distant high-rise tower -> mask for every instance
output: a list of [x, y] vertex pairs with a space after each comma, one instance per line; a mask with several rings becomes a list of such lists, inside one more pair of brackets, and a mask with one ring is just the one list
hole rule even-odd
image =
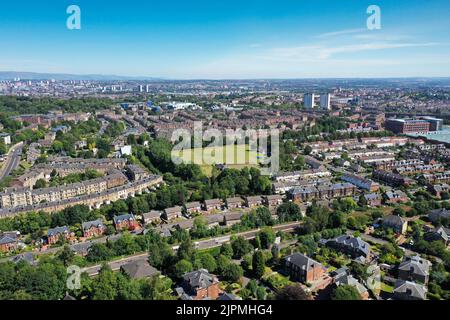
[[324, 94], [321, 94], [320, 99], [320, 107], [323, 109], [330, 110], [331, 106], [330, 107], [331, 95], [328, 93]]
[[312, 109], [314, 108], [314, 104], [315, 96], [314, 94], [305, 94], [304, 97], [304, 107], [308, 109]]
[[150, 91], [150, 85], [146, 85], [146, 93], [149, 93]]
[[144, 89], [143, 85], [139, 85], [139, 92], [143, 92], [144, 90]]

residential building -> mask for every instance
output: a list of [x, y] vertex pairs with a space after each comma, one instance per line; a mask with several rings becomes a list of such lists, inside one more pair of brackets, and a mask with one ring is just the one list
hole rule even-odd
[[359, 237], [355, 237], [347, 235], [342, 235], [332, 239], [325, 242], [326, 246], [333, 248], [336, 250], [343, 252], [349, 255], [353, 258], [357, 258], [362, 257], [366, 259], [369, 257], [370, 251], [370, 245]]
[[326, 110], [330, 110], [331, 108], [330, 101], [331, 103], [331, 95], [329, 93], [325, 93], [320, 95], [320, 108]]
[[407, 226], [408, 224], [407, 220], [406, 220], [401, 217], [397, 215], [389, 215], [385, 217], [384, 217], [382, 223], [383, 227], [392, 229], [396, 232], [398, 233], [405, 234], [407, 230]]
[[184, 205], [185, 209], [187, 214], [199, 213], [200, 212], [202, 208], [202, 204], [201, 203], [196, 201], [197, 202], [189, 202]]
[[240, 208], [243, 206], [243, 199], [240, 197], [232, 197], [226, 199], [226, 206], [228, 210]]
[[159, 223], [161, 222], [161, 218], [162, 212], [160, 211], [154, 210], [150, 211], [150, 212], [142, 214], [144, 224], [147, 225], [154, 223]]
[[304, 107], [307, 109], [313, 109], [315, 105], [315, 95], [313, 94], [305, 94], [304, 97]]
[[221, 199], [213, 199], [209, 200], [205, 200], [204, 203], [204, 210], [208, 212], [209, 213], [215, 210], [222, 210], [223, 202]]
[[123, 230], [127, 230], [132, 231], [140, 228], [139, 222], [138, 222], [133, 214], [122, 214], [124, 215], [114, 216], [113, 219], [114, 224], [117, 231]]
[[98, 219], [98, 220], [86, 222], [82, 223], [82, 226], [83, 236], [87, 238], [96, 237], [100, 236], [104, 234], [106, 230], [106, 227], [101, 219]]
[[434, 223], [439, 223], [443, 220], [445, 220], [450, 221], [450, 210], [449, 210], [442, 208], [441, 209], [437, 209], [431, 210], [429, 214], [428, 215], [429, 220], [433, 222]]
[[345, 174], [340, 178], [344, 181], [352, 184], [356, 186], [361, 189], [366, 190], [370, 192], [377, 192], [379, 189], [379, 184], [369, 179], [364, 178], [356, 175], [350, 174]]
[[61, 239], [68, 241], [70, 241], [74, 238], [75, 234], [69, 230], [70, 229], [66, 226], [62, 226], [64, 227], [59, 227], [53, 228], [48, 230], [47, 235], [47, 241], [49, 245], [55, 244], [56, 243]]
[[147, 259], [141, 259], [143, 260], [132, 261], [121, 266], [120, 268], [121, 272], [125, 273], [127, 275], [132, 279], [136, 279], [149, 278], [154, 276], [159, 275], [159, 271], [153, 267], [148, 263]]
[[262, 205], [263, 205], [263, 200], [262, 196], [249, 196], [245, 198], [246, 204], [247, 207], [251, 208], [256, 207]]
[[197, 300], [214, 300], [218, 298], [223, 291], [219, 288], [219, 282], [216, 276], [212, 275], [205, 269], [199, 269], [199, 270], [187, 273], [183, 277], [183, 281], [181, 287], [177, 289], [182, 299]]
[[13, 232], [6, 232], [0, 233], [0, 252], [5, 253], [13, 251], [17, 249], [18, 245], [19, 232], [15, 231]]
[[264, 202], [265, 205], [270, 207], [273, 206], [277, 206], [283, 203], [283, 197], [280, 195], [269, 195], [267, 196], [263, 196]]
[[428, 283], [431, 266], [431, 262], [425, 259], [424, 259], [417, 255], [412, 257], [405, 257], [402, 263], [398, 267], [398, 278], [404, 280], [410, 281], [419, 282], [423, 284], [427, 284]]
[[391, 190], [393, 191], [388, 191], [384, 193], [384, 199], [386, 204], [391, 204], [404, 203], [410, 200], [409, 199], [408, 197], [403, 191], [399, 190]]
[[299, 281], [303, 283], [310, 283], [320, 279], [326, 272], [326, 269], [323, 265], [301, 253], [294, 253], [294, 254], [287, 256], [284, 261], [284, 266], [286, 271], [290, 276], [292, 280]]
[[166, 208], [164, 211], [164, 215], [163, 213], [162, 218], [166, 221], [168, 221], [179, 218], [182, 216], [182, 210], [183, 210], [181, 206], [174, 206], [176, 207]]
[[399, 300], [426, 300], [427, 290], [426, 286], [409, 281], [402, 280], [398, 280], [395, 285], [393, 292], [393, 298]]

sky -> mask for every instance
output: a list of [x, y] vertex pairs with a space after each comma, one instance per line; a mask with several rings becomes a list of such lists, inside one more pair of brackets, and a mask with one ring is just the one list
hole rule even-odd
[[[327, 78], [378, 77], [450, 77], [450, 1], [446, 0], [313, 0], [236, 0], [218, 1], [190, 0], [130, 0], [124, 1], [108, 0], [16, 0], [0, 2], [0, 70], [55, 73], [98, 74], [159, 77], [171, 79]], [[81, 10], [81, 30], [69, 30], [65, 24], [69, 15], [66, 11], [69, 5], [78, 5]], [[366, 22], [369, 17], [367, 9], [370, 5], [378, 5], [381, 10], [381, 30], [368, 30]]]

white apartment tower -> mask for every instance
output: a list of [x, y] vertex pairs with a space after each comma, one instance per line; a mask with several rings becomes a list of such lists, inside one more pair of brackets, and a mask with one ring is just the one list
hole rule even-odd
[[304, 97], [304, 107], [307, 109], [313, 109], [314, 107], [314, 103], [315, 95], [313, 94], [305, 94]]
[[324, 94], [321, 94], [320, 99], [320, 107], [323, 109], [330, 110], [331, 108], [330, 102], [331, 100], [331, 95], [328, 93]]

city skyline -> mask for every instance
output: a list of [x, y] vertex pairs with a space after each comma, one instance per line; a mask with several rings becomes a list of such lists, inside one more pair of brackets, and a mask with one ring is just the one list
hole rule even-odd
[[[341, 78], [450, 77], [450, 43], [448, 34], [449, 22], [445, 14], [450, 5], [444, 1], [434, 1], [423, 8], [421, 1], [409, 1], [407, 7], [390, 1], [348, 1], [345, 5], [328, 1], [308, 1], [288, 2], [256, 1], [217, 3], [202, 1], [162, 3], [129, 1], [127, 6], [80, 0], [75, 3], [43, 1], [36, 3], [3, 3], [0, 12], [0, 33], [5, 49], [0, 52], [0, 71], [78, 74], [94, 74], [172, 79], [222, 79]], [[76, 3], [81, 9], [81, 30], [66, 29], [67, 7]], [[381, 30], [367, 30], [367, 8], [374, 3], [381, 8]]]

